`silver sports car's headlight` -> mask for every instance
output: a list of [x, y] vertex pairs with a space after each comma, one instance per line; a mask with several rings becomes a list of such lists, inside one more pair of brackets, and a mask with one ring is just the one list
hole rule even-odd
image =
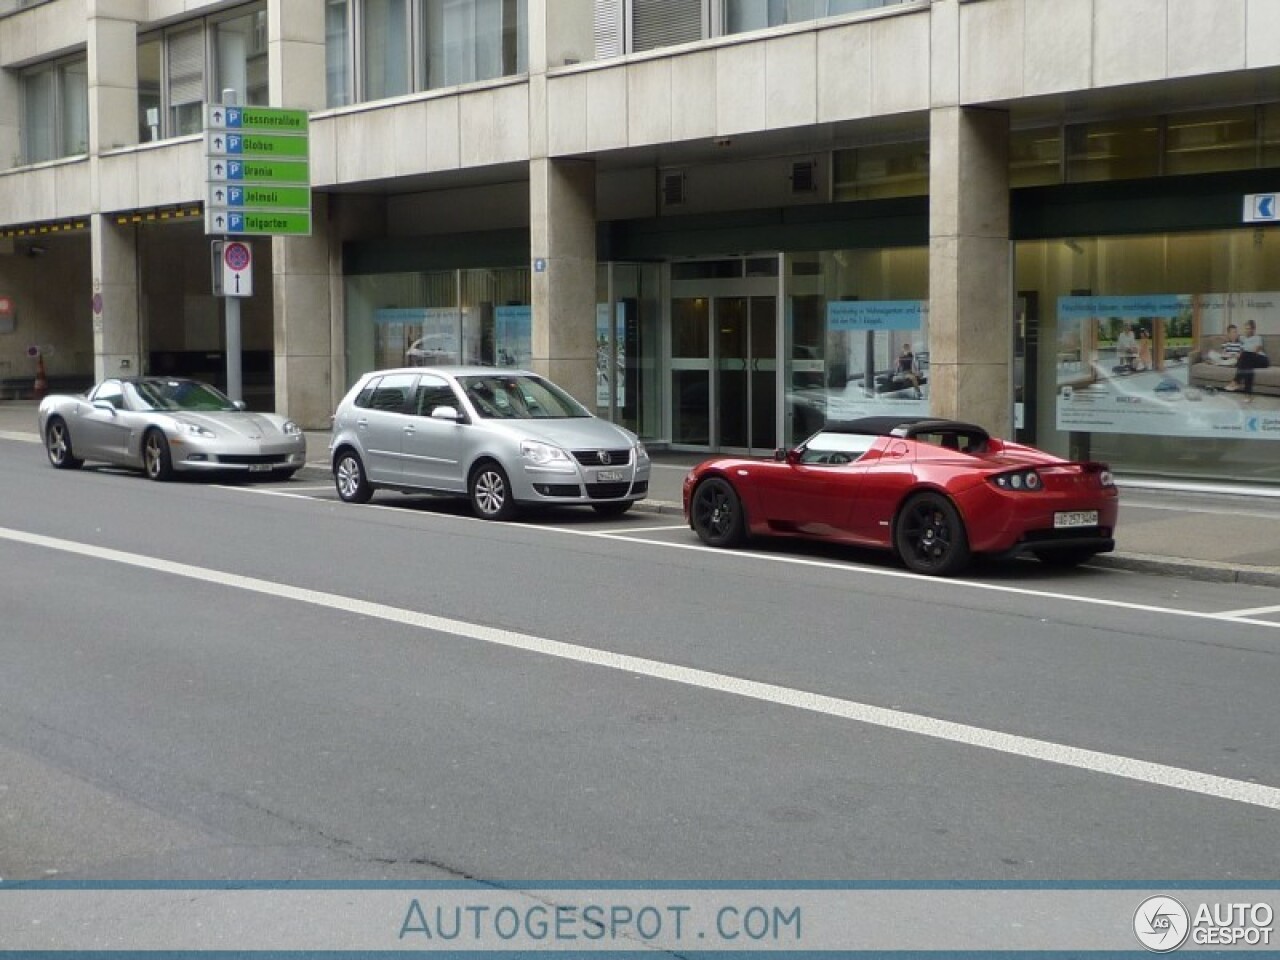
[[288, 420], [283, 424], [282, 429], [283, 433], [287, 435], [298, 435], [302, 433], [301, 429], [293, 420]]
[[568, 464], [570, 458], [565, 451], [557, 447], [537, 441], [526, 440], [521, 442], [521, 455], [539, 465], [560, 464]]
[[216, 434], [211, 430], [199, 424], [187, 423], [178, 422], [177, 427], [178, 431], [182, 433], [207, 438], [215, 438]]

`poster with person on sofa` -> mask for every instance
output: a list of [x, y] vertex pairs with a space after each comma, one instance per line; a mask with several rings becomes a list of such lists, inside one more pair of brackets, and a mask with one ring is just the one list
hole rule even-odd
[[1239, 294], [1158, 294], [1131, 296], [1068, 296], [1059, 298], [1057, 324], [1058, 348], [1056, 422], [1060, 430], [1191, 437], [1280, 439], [1280, 366], [1272, 365], [1272, 358], [1280, 362], [1280, 291]]

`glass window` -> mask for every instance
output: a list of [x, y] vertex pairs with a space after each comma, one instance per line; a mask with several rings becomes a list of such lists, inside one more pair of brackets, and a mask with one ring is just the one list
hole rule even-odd
[[423, 416], [431, 416], [434, 410], [440, 407], [451, 407], [457, 409], [461, 406], [450, 384], [442, 378], [429, 375], [422, 375], [417, 386], [415, 408], [418, 415]]
[[27, 73], [23, 79], [23, 129], [24, 159], [28, 164], [52, 159], [55, 155], [55, 72], [51, 67]]
[[523, 16], [526, 3], [518, 0], [421, 0], [420, 60], [422, 64], [423, 87], [430, 89], [515, 74], [524, 70]]
[[168, 35], [166, 85], [169, 103], [169, 135], [176, 136], [200, 132], [203, 128], [203, 106], [205, 99], [205, 62], [204, 33], [201, 25]]
[[224, 90], [234, 90], [239, 104], [246, 105], [267, 105], [269, 101], [269, 81], [267, 44], [267, 14], [264, 8], [217, 23], [214, 29], [215, 63], [216, 72], [213, 87], [216, 98], [221, 102]]
[[1062, 146], [1061, 129], [1057, 127], [1010, 132], [1009, 179], [1011, 188], [1056, 184], [1062, 181]]
[[1155, 117], [1134, 120], [1130, 119], [1067, 127], [1066, 150], [1067, 181], [1080, 182], [1153, 177], [1160, 173], [1160, 123]]
[[1252, 106], [1230, 110], [1169, 116], [1167, 123], [1165, 146], [1165, 174], [1172, 175], [1253, 168], [1258, 162], [1258, 135], [1257, 112]]
[[41, 162], [61, 157], [88, 153], [87, 59], [81, 57], [39, 67], [22, 75], [22, 126], [23, 160], [27, 163]]
[[364, 100], [377, 100], [404, 94], [410, 91], [408, 9], [407, 0], [366, 0], [363, 9], [362, 61], [363, 65]]
[[926, 141], [877, 145], [836, 152], [834, 157], [835, 199], [839, 201], [925, 195], [928, 193], [929, 170], [929, 149]]
[[348, 19], [349, 7], [347, 0], [326, 0], [326, 104], [330, 107], [342, 106], [351, 102], [349, 55], [350, 34]]
[[138, 44], [138, 85], [139, 143], [158, 141], [162, 135], [162, 41], [159, 37], [146, 40]]
[[723, 33], [731, 34], [817, 19], [878, 8], [899, 3], [905, 0], [723, 0]]

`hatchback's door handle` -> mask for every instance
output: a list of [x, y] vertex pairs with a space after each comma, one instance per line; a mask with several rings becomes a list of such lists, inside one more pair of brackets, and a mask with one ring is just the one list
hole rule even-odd
[[367, 427], [368, 423], [367, 418], [361, 418], [356, 421], [357, 428], [362, 429]]
[[407, 425], [403, 428], [403, 432], [407, 435], [413, 435], [415, 432], [415, 427], [411, 424]]

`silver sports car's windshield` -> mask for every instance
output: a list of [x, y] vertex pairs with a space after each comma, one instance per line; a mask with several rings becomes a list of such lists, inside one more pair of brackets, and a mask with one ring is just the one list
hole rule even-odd
[[539, 419], [586, 418], [592, 415], [569, 395], [549, 382], [532, 376], [495, 374], [459, 377], [459, 381], [481, 417], [495, 419]]
[[152, 378], [138, 381], [134, 385], [137, 396], [146, 409], [168, 411], [233, 411], [237, 409], [231, 400], [215, 388], [205, 383], [189, 380]]

